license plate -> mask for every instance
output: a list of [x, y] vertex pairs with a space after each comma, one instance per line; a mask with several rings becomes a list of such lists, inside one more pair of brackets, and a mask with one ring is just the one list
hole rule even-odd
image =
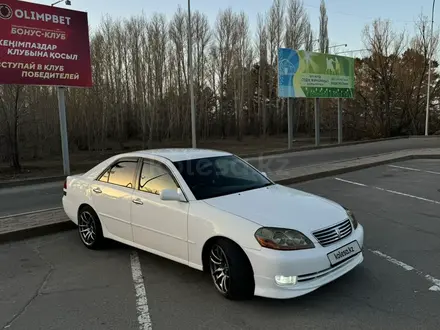
[[357, 241], [354, 241], [332, 252], [331, 252], [327, 255], [331, 265], [334, 265], [343, 261], [357, 254], [361, 251], [360, 247]]

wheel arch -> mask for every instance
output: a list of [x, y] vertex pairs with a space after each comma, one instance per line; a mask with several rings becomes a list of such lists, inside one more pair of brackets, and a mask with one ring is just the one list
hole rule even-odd
[[83, 203], [79, 205], [77, 213], [77, 217], [79, 218], [79, 215], [81, 211], [85, 208], [89, 208], [93, 210], [96, 214], [96, 212], [90, 204], [86, 203]]
[[216, 236], [211, 237], [203, 244], [201, 259], [202, 257], [202, 263], [203, 271], [205, 272], [209, 270], [209, 252], [210, 248], [216, 241], [221, 240], [226, 240], [234, 244], [243, 254], [249, 265], [251, 270], [252, 270], [252, 274], [254, 274], [253, 268], [249, 258], [244, 250], [237, 242], [232, 239], [225, 236], [220, 235], [216, 235]]
[[106, 233], [107, 229], [104, 226], [104, 225], [99, 217], [99, 216], [96, 210], [88, 203], [82, 203], [78, 208], [77, 214], [77, 218], [79, 221], [79, 216], [81, 211], [85, 208], [88, 208], [95, 213], [95, 215], [101, 226], [104, 232], [104, 235], [106, 235]]

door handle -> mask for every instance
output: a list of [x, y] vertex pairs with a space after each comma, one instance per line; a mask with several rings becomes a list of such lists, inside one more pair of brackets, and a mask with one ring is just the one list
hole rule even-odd
[[133, 203], [139, 205], [143, 205], [142, 199], [141, 201], [138, 197], [137, 199], [132, 200]]
[[98, 187], [97, 187], [93, 188], [93, 190], [94, 192], [100, 194], [98, 193], [102, 193], [101, 189]]

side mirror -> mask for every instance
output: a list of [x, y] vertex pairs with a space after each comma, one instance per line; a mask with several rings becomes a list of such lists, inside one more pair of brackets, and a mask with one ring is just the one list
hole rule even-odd
[[180, 189], [165, 189], [161, 191], [160, 196], [161, 200], [167, 201], [171, 201], [186, 202], [186, 200]]

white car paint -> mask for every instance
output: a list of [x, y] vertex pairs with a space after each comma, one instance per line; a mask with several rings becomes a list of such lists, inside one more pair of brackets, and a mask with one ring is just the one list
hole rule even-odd
[[326, 199], [284, 186], [276, 185], [264, 188], [226, 196], [210, 199], [206, 201], [209, 205], [227, 212], [257, 223], [262, 226], [270, 226], [282, 228], [290, 228], [298, 230], [305, 234], [309, 234], [310, 238], [314, 243], [318, 241], [311, 235], [311, 231], [326, 227], [331, 223], [337, 223], [346, 217], [346, 211], [339, 205]]
[[[117, 155], [99, 164], [85, 174], [67, 177], [67, 194], [63, 198], [63, 206], [66, 213], [73, 222], [78, 224], [78, 211], [81, 205], [90, 205], [99, 215], [105, 237], [115, 240], [203, 271], [202, 250], [206, 242], [213, 237], [225, 237], [235, 242], [243, 249], [250, 261], [253, 269], [255, 282], [255, 295], [272, 298], [293, 298], [310, 292], [336, 279], [351, 270], [363, 261], [363, 252], [332, 268], [327, 254], [338, 249], [351, 242], [356, 241], [362, 250], [364, 237], [363, 227], [359, 225], [350, 235], [326, 247], [320, 245], [311, 232], [335, 225], [347, 219], [347, 212], [343, 207], [329, 200], [291, 188], [277, 185], [204, 200], [197, 200], [172, 162], [182, 160], [231, 155], [225, 152], [197, 149], [160, 149], [148, 151], [141, 151]], [[161, 200], [159, 196], [132, 189], [99, 182], [95, 180], [105, 168], [116, 160], [128, 157], [150, 159], [161, 162], [171, 171], [178, 183], [186, 201], [182, 202]], [[286, 228], [300, 231], [313, 241], [315, 248], [295, 251], [282, 251], [263, 248], [253, 235], [262, 226]], [[296, 285], [280, 286], [274, 281], [276, 275], [291, 276], [299, 276]], [[103, 193], [97, 194], [92, 190], [99, 187]], [[139, 204], [132, 203], [136, 199], [143, 203]]]

